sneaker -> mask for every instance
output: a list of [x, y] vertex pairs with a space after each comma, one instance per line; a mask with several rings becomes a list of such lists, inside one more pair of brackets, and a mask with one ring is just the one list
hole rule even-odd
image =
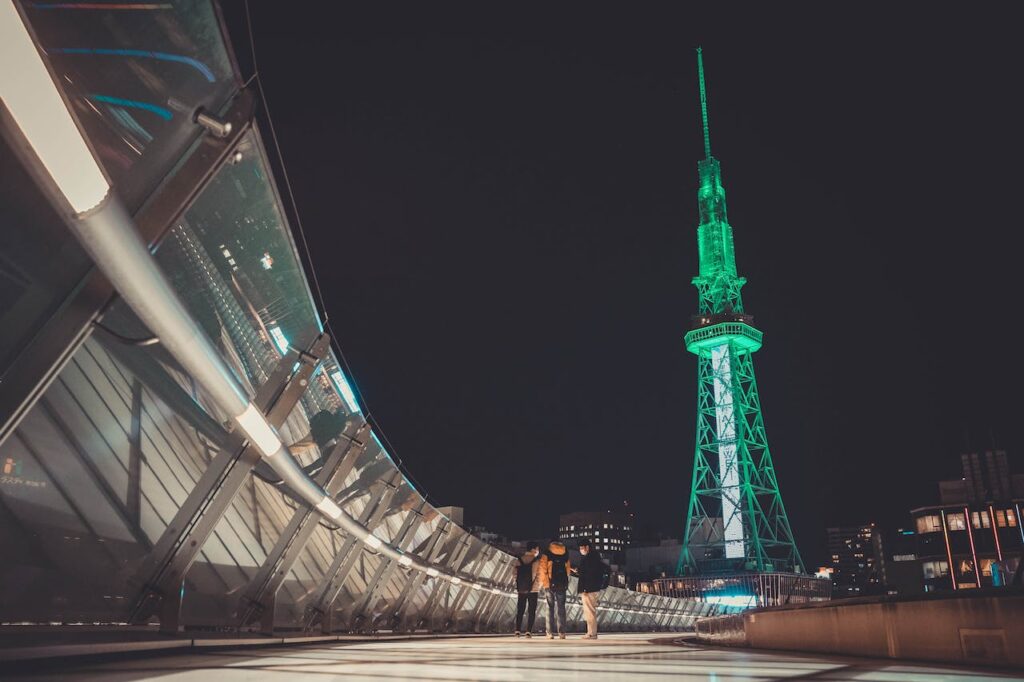
[[528, 638], [532, 638], [532, 633], [528, 631], [525, 633], [525, 637]]
[[546, 636], [548, 640], [549, 639], [554, 639], [554, 637], [553, 633], [548, 632]]
[[566, 639], [566, 636], [564, 632], [560, 633], [559, 634], [559, 639], [563, 639], [562, 640]]
[[514, 632], [514, 636], [518, 638], [519, 637], [521, 636], [520, 630], [519, 632], [518, 630]]

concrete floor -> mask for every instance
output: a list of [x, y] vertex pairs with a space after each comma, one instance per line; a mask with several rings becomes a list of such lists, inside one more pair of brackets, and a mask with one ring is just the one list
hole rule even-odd
[[461, 638], [264, 648], [141, 658], [58, 669], [52, 668], [2, 675], [3, 679], [136, 681], [189, 682], [212, 680], [218, 682], [316, 680], [509, 680], [578, 680], [600, 682], [607, 680], [709, 680], [715, 682], [776, 679], [861, 680], [876, 682], [929, 682], [947, 680], [969, 680], [976, 682], [1024, 678], [994, 672], [862, 659], [835, 659], [827, 657], [710, 649], [650, 642], [652, 635], [611, 634], [589, 642], [574, 634], [564, 641], [535, 637], [529, 640], [506, 637]]

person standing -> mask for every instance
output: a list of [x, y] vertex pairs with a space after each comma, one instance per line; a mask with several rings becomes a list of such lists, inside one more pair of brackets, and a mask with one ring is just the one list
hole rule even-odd
[[587, 627], [587, 633], [584, 639], [597, 639], [597, 608], [601, 592], [604, 588], [607, 574], [607, 567], [601, 559], [599, 553], [591, 548], [590, 539], [582, 538], [579, 542], [579, 550], [582, 557], [580, 564], [576, 571], [578, 577], [577, 590], [580, 597]]
[[[556, 630], [560, 639], [565, 639], [566, 615], [566, 593], [568, 588], [569, 578], [572, 569], [564, 543], [557, 541], [552, 541], [540, 561], [541, 584], [545, 589], [546, 600], [548, 608], [546, 624], [547, 638], [553, 640]], [[558, 618], [556, 621], [556, 610]]]
[[539, 574], [540, 562], [536, 560], [540, 552], [538, 542], [529, 542], [526, 551], [517, 561], [516, 574], [517, 604], [515, 626], [515, 636], [520, 637], [524, 612], [527, 613], [527, 627], [525, 631], [525, 637], [531, 638], [534, 625], [537, 606], [538, 593], [541, 583]]

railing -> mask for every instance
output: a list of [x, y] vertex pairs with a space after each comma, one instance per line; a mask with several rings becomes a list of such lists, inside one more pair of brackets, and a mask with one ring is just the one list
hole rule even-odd
[[684, 337], [687, 348], [719, 337], [730, 336], [737, 336], [752, 340], [753, 345], [760, 346], [763, 338], [762, 332], [744, 323], [732, 322], [724, 322], [691, 330]]
[[750, 572], [744, 573], [702, 576], [688, 576], [655, 579], [649, 583], [647, 588], [654, 594], [687, 599], [697, 599], [705, 602], [744, 609], [771, 606], [791, 605], [831, 600], [832, 580], [804, 574], [773, 572]]

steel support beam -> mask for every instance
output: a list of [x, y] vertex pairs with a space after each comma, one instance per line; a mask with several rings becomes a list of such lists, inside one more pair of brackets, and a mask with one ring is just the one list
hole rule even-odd
[[[347, 577], [358, 561], [363, 549], [355, 537], [347, 536], [330, 566], [313, 592], [317, 597], [307, 608], [304, 629], [308, 631], [320, 624], [323, 633], [330, 633], [333, 626], [333, 611], [335, 602], [344, 586]], [[380, 524], [388, 510], [392, 499], [404, 483], [400, 472], [396, 471], [385, 481], [381, 481], [376, 484], [377, 490], [369, 489], [370, 497], [358, 520], [371, 532]]]
[[[458, 591], [447, 612], [445, 622], [442, 629], [446, 631], [450, 630], [455, 624], [455, 620], [457, 617], [458, 610], [467, 599], [472, 590], [469, 584], [463, 583]], [[490, 557], [495, 549], [487, 545], [482, 545], [481, 549], [472, 559], [466, 572], [471, 578], [476, 579], [480, 568]]]
[[[390, 613], [381, 619], [383, 623], [389, 623], [393, 631], [398, 631], [404, 619], [405, 613], [416, 592], [428, 577], [424, 572], [416, 572], [406, 584], [392, 606]], [[425, 561], [433, 565], [444, 546], [444, 537], [449, 534], [452, 522], [442, 518], [428, 541], [424, 554]], [[434, 578], [440, 582], [441, 578]]]
[[[139, 569], [128, 583], [139, 588], [140, 594], [128, 620], [134, 623], [144, 622], [158, 607], [161, 632], [175, 633], [178, 629], [184, 576], [261, 458], [255, 447], [242, 443], [241, 437], [236, 436], [240, 447], [224, 449], [213, 459]], [[268, 421], [276, 428], [282, 425], [308, 386], [308, 382], [320, 359], [330, 349], [330, 338], [323, 333], [314, 342], [309, 352], [301, 354], [293, 350], [281, 359], [271, 376], [259, 389], [254, 404], [265, 413]], [[297, 362], [300, 368], [293, 374], [292, 369]]]
[[[475, 629], [478, 632], [491, 628], [492, 621], [495, 616], [500, 610], [499, 606], [504, 602], [507, 597], [504, 592], [495, 595], [492, 591], [488, 596], [485, 604], [478, 610], [478, 614], [476, 618]], [[510, 563], [504, 563], [499, 566], [495, 573], [493, 580], [499, 588], [505, 584], [514, 572], [514, 564]]]
[[[383, 557], [366, 589], [365, 595], [354, 608], [349, 623], [349, 630], [354, 631], [359, 629], [366, 617], [372, 610], [379, 598], [379, 592], [388, 582], [399, 564], [393, 560]], [[424, 519], [423, 512], [428, 503], [423, 499], [417, 509], [408, 512], [392, 543], [404, 551], [408, 551], [408, 547]]]
[[[272, 549], [245, 589], [239, 607], [238, 627], [242, 628], [259, 618], [261, 632], [268, 635], [273, 633], [277, 594], [281, 586], [318, 527], [319, 515], [306, 505], [297, 508]], [[347, 424], [314, 480], [330, 494], [335, 494], [354, 467], [359, 457], [365, 451], [370, 426], [360, 419]]]
[[[442, 579], [437, 579], [430, 596], [416, 619], [417, 625], [412, 629], [417, 629], [430, 621], [443, 593], [448, 593], [449, 581]], [[452, 553], [445, 562], [445, 569], [456, 573], [471, 544], [471, 538], [468, 534], [457, 540], [458, 545], [452, 548]]]
[[[40, 397], [92, 331], [92, 325], [115, 298], [115, 288], [95, 266], [70, 294], [59, 310], [39, 330], [4, 376], [5, 391], [0, 391], [0, 442], [1, 444]], [[205, 134], [182, 164], [170, 173], [133, 216], [143, 240], [152, 247], [158, 243], [167, 230], [176, 223], [213, 176], [228, 158], [243, 135], [249, 130], [254, 111], [255, 99], [253, 91], [241, 90], [221, 116], [232, 123], [232, 133], [223, 138]], [[49, 178], [40, 178], [29, 159], [33, 153], [21, 153], [23, 163], [47, 195], [54, 193]], [[14, 149], [24, 149], [27, 145], [11, 127], [1, 126]]]

